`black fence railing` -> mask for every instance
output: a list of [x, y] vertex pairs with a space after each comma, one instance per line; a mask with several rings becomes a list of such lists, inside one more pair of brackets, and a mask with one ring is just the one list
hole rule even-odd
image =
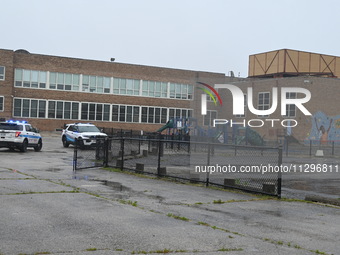
[[76, 144], [74, 154], [74, 170], [104, 166], [164, 177], [168, 177], [190, 181], [207, 185], [215, 185], [227, 188], [231, 188], [249, 191], [271, 195], [281, 196], [281, 174], [280, 167], [282, 164], [282, 148], [242, 146], [180, 140], [171, 140], [159, 138], [155, 139], [128, 138], [124, 137], [116, 137], [97, 141], [96, 145], [91, 148], [80, 148]]
[[340, 141], [331, 140], [323, 142], [320, 142], [320, 140], [307, 140], [301, 141], [295, 140], [285, 139], [283, 145], [283, 152], [285, 156], [297, 155], [314, 156], [320, 156], [329, 157], [340, 156]]

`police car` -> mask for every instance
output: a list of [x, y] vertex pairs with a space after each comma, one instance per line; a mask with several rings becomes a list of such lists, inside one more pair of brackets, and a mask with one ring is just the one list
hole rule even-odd
[[97, 139], [102, 139], [108, 136], [106, 134], [102, 132], [94, 125], [90, 123], [74, 123], [72, 124], [66, 124], [62, 132], [62, 143], [65, 148], [69, 147], [70, 143], [71, 144], [75, 145], [77, 139], [78, 141], [78, 145], [81, 147], [91, 147], [96, 145], [97, 143]]
[[33, 147], [36, 152], [41, 151], [42, 147], [42, 138], [37, 129], [33, 127], [26, 121], [19, 121], [9, 120], [4, 122], [0, 122], [0, 147], [6, 147], [12, 150], [18, 149], [22, 152], [26, 152], [28, 147]]

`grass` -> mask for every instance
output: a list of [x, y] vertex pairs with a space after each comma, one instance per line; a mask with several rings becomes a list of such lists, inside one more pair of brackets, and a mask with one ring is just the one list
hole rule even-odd
[[97, 251], [97, 248], [89, 248], [84, 251]]
[[209, 226], [209, 224], [204, 222], [199, 221], [201, 222], [197, 222], [198, 225]]
[[[186, 250], [176, 250], [166, 249], [161, 249], [163, 250], [146, 251], [134, 251], [130, 254], [161, 254], [178, 253], [185, 253], [190, 252], [190, 251]], [[197, 252], [199, 251], [195, 250], [193, 251], [192, 252]]]
[[214, 200], [213, 203], [216, 204], [223, 204], [224, 202], [220, 199], [216, 200]]
[[123, 199], [119, 200], [120, 203], [125, 204], [131, 205], [135, 207], [139, 206], [138, 205], [138, 202], [137, 201], [125, 200], [121, 200]]
[[185, 221], [189, 221], [189, 219], [185, 217], [180, 216], [172, 214], [173, 213], [168, 213], [167, 216], [170, 217], [174, 218], [175, 219]]
[[317, 254], [320, 254], [327, 255], [327, 253], [319, 251], [320, 250], [311, 250], [309, 251], [313, 252]]
[[243, 249], [241, 248], [222, 248], [217, 251], [222, 252], [237, 251], [243, 251]]

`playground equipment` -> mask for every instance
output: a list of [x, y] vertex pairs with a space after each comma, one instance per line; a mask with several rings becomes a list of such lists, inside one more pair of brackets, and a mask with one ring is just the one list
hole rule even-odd
[[176, 134], [177, 135], [189, 135], [193, 137], [210, 137], [214, 142], [225, 143], [225, 144], [230, 143], [238, 145], [246, 145], [261, 146], [266, 145], [262, 136], [257, 132], [249, 127], [245, 127], [238, 125], [234, 125], [231, 127], [227, 125], [219, 125], [216, 127], [209, 127], [203, 128], [197, 124], [197, 119], [193, 118], [173, 118], [168, 121], [165, 125], [157, 130], [157, 132], [162, 132], [166, 130], [168, 135]]
[[255, 146], [264, 146], [265, 144], [263, 137], [257, 132], [249, 127], [238, 127], [238, 133], [235, 137], [235, 144], [239, 145], [242, 144], [249, 144]]
[[174, 128], [174, 119], [170, 119], [165, 125], [156, 131], [157, 132], [161, 132], [165, 130], [165, 129], [169, 129]]

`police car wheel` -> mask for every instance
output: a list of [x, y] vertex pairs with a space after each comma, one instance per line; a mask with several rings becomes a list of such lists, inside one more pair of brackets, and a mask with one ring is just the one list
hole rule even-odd
[[25, 139], [22, 144], [19, 148], [20, 151], [22, 152], [26, 152], [27, 150], [28, 145], [28, 141]]
[[67, 148], [68, 146], [69, 148], [69, 143], [67, 141], [65, 136], [63, 136], [62, 139], [63, 147]]
[[37, 152], [41, 151], [42, 147], [42, 141], [40, 138], [39, 141], [37, 145], [37, 146], [34, 147], [35, 152]]

